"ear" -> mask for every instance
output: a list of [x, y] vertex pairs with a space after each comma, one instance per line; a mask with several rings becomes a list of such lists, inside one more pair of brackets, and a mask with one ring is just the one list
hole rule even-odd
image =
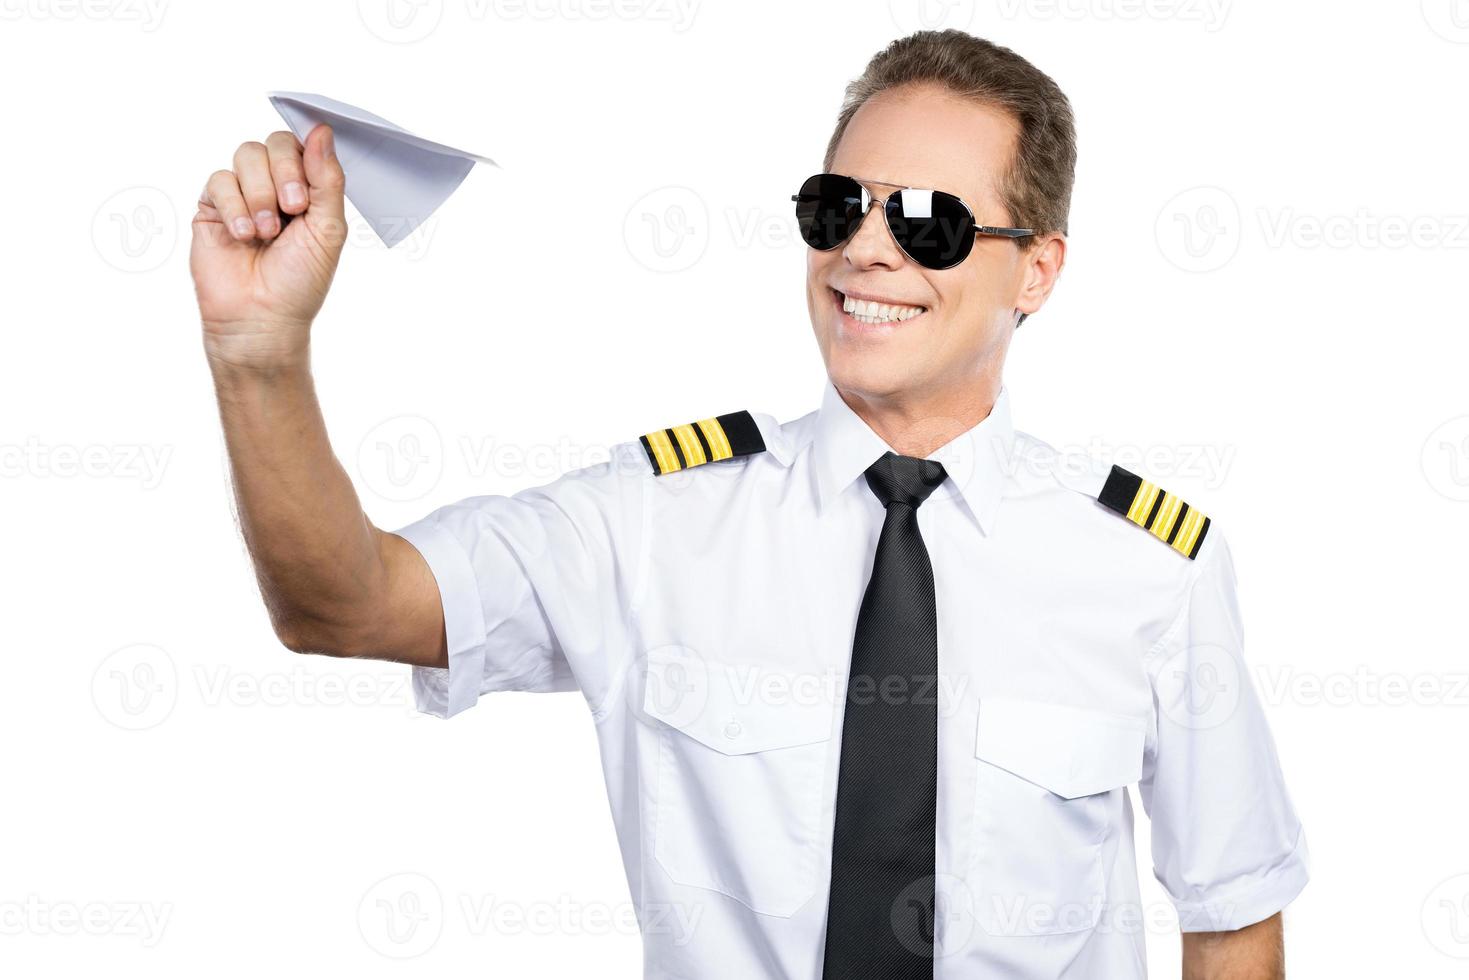
[[1049, 297], [1064, 266], [1067, 244], [1065, 235], [1056, 233], [1044, 237], [1041, 241], [1033, 245], [1025, 254], [1022, 286], [1015, 303], [1015, 309], [1026, 316], [1039, 311]]

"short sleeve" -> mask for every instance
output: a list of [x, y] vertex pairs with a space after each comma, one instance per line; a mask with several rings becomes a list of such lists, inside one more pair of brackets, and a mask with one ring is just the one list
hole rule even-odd
[[1284, 908], [1303, 889], [1308, 877], [1308, 856], [1303, 830], [1289, 798], [1273, 741], [1243, 657], [1243, 638], [1233, 565], [1226, 543], [1216, 530], [1199, 556], [1185, 606], [1166, 635], [1152, 650], [1146, 663], [1154, 699], [1156, 729], [1149, 741], [1140, 792], [1151, 821], [1154, 872], [1178, 909], [1182, 932], [1235, 930], [1267, 918]]
[[480, 496], [445, 506], [397, 532], [421, 553], [435, 577], [442, 602], [448, 650], [448, 668], [413, 668], [413, 686], [418, 710], [446, 718], [474, 705], [481, 694], [509, 690], [540, 692], [581, 690], [596, 711], [605, 695], [628, 640], [627, 620], [637, 571], [646, 462], [619, 446], [609, 462], [570, 473], [550, 484], [508, 496]]

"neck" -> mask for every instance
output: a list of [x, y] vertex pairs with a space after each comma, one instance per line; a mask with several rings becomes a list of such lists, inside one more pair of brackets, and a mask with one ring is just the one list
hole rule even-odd
[[983, 378], [956, 390], [922, 394], [908, 393], [878, 396], [837, 388], [838, 393], [846, 404], [889, 446], [898, 454], [918, 458], [925, 458], [988, 417], [999, 395], [1000, 384], [998, 379]]

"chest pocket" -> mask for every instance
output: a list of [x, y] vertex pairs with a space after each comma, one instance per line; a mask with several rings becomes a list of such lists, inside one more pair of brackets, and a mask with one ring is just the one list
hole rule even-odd
[[1041, 935], [1083, 931], [1096, 926], [1107, 894], [1103, 850], [1110, 834], [1120, 829], [1124, 788], [1141, 777], [1146, 729], [1145, 720], [1051, 703], [997, 698], [981, 698], [975, 750], [977, 761], [973, 852], [968, 878], [976, 916], [983, 930], [994, 936]]
[[821, 843], [830, 837], [820, 827], [834, 716], [834, 703], [810, 675], [791, 675], [743, 665], [650, 656], [642, 708], [658, 728], [658, 760], [655, 787], [654, 857], [675, 883], [718, 891], [763, 914], [788, 917], [808, 901], [817, 889]]

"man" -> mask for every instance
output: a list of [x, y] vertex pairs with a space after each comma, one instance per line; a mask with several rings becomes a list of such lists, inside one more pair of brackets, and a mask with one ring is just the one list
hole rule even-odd
[[[1136, 783], [1151, 817], [1154, 871], [1179, 909], [1186, 978], [1282, 976], [1281, 910], [1306, 883], [1306, 850], [1260, 709], [1243, 674], [1231, 559], [1220, 531], [1199, 511], [1126, 470], [1078, 465], [1012, 428], [1001, 369], [1017, 325], [1044, 305], [1063, 266], [1075, 144], [1070, 106], [1053, 81], [1011, 51], [952, 30], [893, 42], [850, 87], [822, 169], [793, 195], [808, 254], [806, 300], [829, 378], [820, 410], [788, 424], [741, 411], [657, 430], [616, 448], [611, 461], [515, 496], [466, 499], [394, 534], [373, 527], [331, 451], [308, 371], [308, 330], [330, 284], [344, 238], [342, 176], [327, 128], [245, 144], [209, 182], [196, 221], [192, 264], [244, 531], [278, 636], [291, 650], [411, 662], [421, 708], [451, 716], [491, 690], [581, 690], [596, 721], [610, 801], [653, 978], [1142, 977], [1145, 963], [1128, 785]], [[670, 908], [697, 925], [690, 936], [655, 926]]]

